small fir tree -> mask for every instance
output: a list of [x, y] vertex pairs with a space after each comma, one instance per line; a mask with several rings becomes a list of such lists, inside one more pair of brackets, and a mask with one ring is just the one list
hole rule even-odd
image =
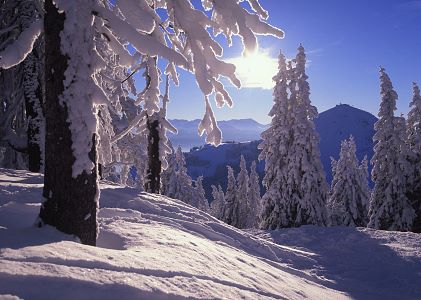
[[228, 176], [228, 180], [227, 189], [225, 195], [225, 200], [226, 204], [224, 208], [224, 211], [222, 221], [223, 221], [228, 224], [231, 225], [236, 221], [234, 216], [235, 212], [236, 198], [236, 180], [234, 174], [234, 172], [231, 166], [227, 166]]
[[367, 161], [366, 157], [360, 165], [356, 156], [356, 145], [352, 136], [347, 140], [342, 141], [339, 160], [337, 161], [332, 158], [332, 170], [333, 178], [331, 190], [330, 190], [328, 203], [331, 225], [336, 226], [359, 226], [366, 227], [368, 220], [368, 205], [370, 194], [367, 177]]
[[259, 218], [261, 207], [261, 200], [260, 191], [259, 176], [256, 170], [256, 163], [254, 160], [251, 165], [250, 175], [249, 180], [249, 189], [248, 200], [250, 207], [250, 211], [246, 226], [248, 228], [256, 228], [259, 223]]

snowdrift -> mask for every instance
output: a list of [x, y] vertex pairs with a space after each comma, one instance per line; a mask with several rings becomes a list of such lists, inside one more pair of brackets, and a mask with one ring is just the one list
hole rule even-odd
[[0, 169], [0, 299], [227, 299], [365, 299], [421, 299], [421, 235], [409, 233], [384, 232], [365, 229], [305, 227], [271, 232], [245, 232], [231, 227], [196, 209], [176, 200], [150, 194], [108, 183], [102, 183], [99, 219], [100, 231], [97, 247], [86, 246], [79, 243], [71, 236], [65, 235], [48, 226], [40, 229], [33, 226], [41, 204], [42, 176], [28, 172]]

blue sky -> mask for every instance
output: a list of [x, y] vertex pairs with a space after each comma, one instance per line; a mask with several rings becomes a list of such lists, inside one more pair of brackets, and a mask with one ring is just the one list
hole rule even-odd
[[[320, 112], [330, 108], [341, 102], [377, 114], [380, 101], [378, 71], [380, 65], [385, 67], [399, 95], [397, 113], [407, 113], [412, 93], [412, 82], [416, 81], [421, 84], [421, 0], [355, 0], [351, 1], [329, 0], [259, 0], [263, 7], [269, 11], [269, 22], [285, 31], [285, 39], [281, 40], [271, 37], [259, 37], [259, 46], [275, 58], [281, 48], [288, 58], [295, 56], [298, 45], [302, 42], [306, 49], [309, 65], [307, 71], [311, 88], [311, 100]], [[266, 116], [272, 104], [272, 90], [257, 88], [245, 88], [238, 90], [233, 87], [227, 87], [235, 103], [233, 108], [215, 109], [217, 120], [224, 120], [236, 118], [252, 118], [264, 124], [271, 120]], [[168, 111], [168, 118], [198, 119], [202, 117], [204, 112], [203, 97], [191, 74], [181, 71], [181, 86], [171, 88], [171, 101]], [[222, 43], [225, 48], [224, 58], [240, 57], [242, 49], [240, 40], [235, 38], [233, 47], [228, 48]]]

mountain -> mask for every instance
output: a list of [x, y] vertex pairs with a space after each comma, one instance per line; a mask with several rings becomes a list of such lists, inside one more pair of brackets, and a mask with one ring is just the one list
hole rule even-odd
[[42, 175], [23, 171], [0, 169], [0, 299], [82, 299], [152, 299], [324, 299], [421, 299], [421, 235], [408, 232], [389, 232], [364, 228], [307, 226], [273, 231], [243, 231], [230, 226], [182, 202], [159, 195], [140, 193], [135, 189], [105, 182], [100, 182], [101, 196], [99, 203], [98, 224], [100, 229], [96, 247], [80, 244], [75, 237], [61, 233], [49, 226], [38, 228], [34, 226], [42, 201]]
[[[374, 124], [378, 119], [369, 113], [346, 104], [341, 104], [320, 114], [315, 120], [315, 125], [320, 137], [320, 148], [322, 164], [323, 164], [328, 182], [332, 181], [331, 162], [330, 157], [338, 158], [339, 154], [341, 141], [353, 135], [357, 145], [357, 156], [361, 161], [366, 154], [369, 160], [373, 155], [373, 146]], [[259, 141], [250, 141], [252, 142], [230, 143], [225, 143], [217, 147], [207, 145], [196, 148], [185, 154], [186, 158], [188, 171], [192, 178], [196, 178], [202, 174], [204, 177], [204, 185], [208, 199], [212, 199], [211, 192], [211, 184], [221, 184], [225, 190], [226, 186], [226, 165], [231, 165], [237, 172], [239, 168], [240, 155], [244, 154], [248, 168], [252, 161], [257, 159], [259, 152], [257, 148]], [[257, 169], [262, 180], [264, 173], [264, 162], [260, 162]], [[258, 129], [262, 131], [267, 127], [263, 125]], [[239, 131], [236, 136], [241, 136]], [[237, 141], [242, 141], [238, 137]], [[371, 165], [368, 170], [371, 171]]]
[[[269, 125], [263, 125], [252, 119], [233, 119], [235, 120], [222, 121], [218, 121], [218, 124], [223, 133], [223, 141], [235, 141], [239, 142], [256, 140], [260, 138], [260, 133], [266, 129]], [[169, 134], [169, 137], [174, 147], [181, 146], [183, 151], [187, 151], [194, 147], [197, 147], [205, 144], [205, 136], [199, 137], [198, 134], [198, 126], [201, 120], [193, 120], [191, 121], [176, 119], [170, 121], [178, 130], [178, 134]]]
[[339, 154], [341, 141], [353, 134], [357, 147], [357, 156], [359, 160], [363, 159], [366, 154], [370, 160], [374, 154], [373, 147], [374, 124], [378, 119], [368, 112], [358, 109], [346, 104], [340, 104], [329, 110], [322, 112], [315, 120], [316, 128], [320, 136], [320, 149], [322, 162], [325, 169], [327, 179], [330, 183], [332, 179], [331, 168], [331, 162], [330, 157], [339, 158]]

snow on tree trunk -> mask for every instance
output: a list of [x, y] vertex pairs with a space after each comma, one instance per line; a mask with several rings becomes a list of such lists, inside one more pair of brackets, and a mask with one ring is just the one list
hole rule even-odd
[[395, 117], [396, 103], [398, 96], [394, 90], [389, 77], [382, 67], [380, 71], [381, 91], [381, 101], [379, 113], [379, 119], [375, 124], [375, 134], [373, 138], [375, 143], [374, 149], [372, 177], [375, 185], [371, 196], [369, 212], [370, 219], [368, 227], [385, 230], [408, 231], [412, 228], [415, 217], [415, 212], [406, 195], [410, 166], [406, 158], [407, 151], [405, 141], [405, 120], [401, 117]]
[[367, 162], [366, 157], [360, 166], [356, 155], [356, 145], [352, 136], [347, 140], [342, 141], [339, 160], [337, 161], [332, 158], [332, 171], [333, 177], [332, 186], [329, 195], [328, 204], [330, 219], [330, 224], [334, 226], [356, 226], [365, 227], [368, 222], [368, 205], [370, 194], [367, 177]]
[[160, 139], [159, 132], [159, 121], [150, 117], [147, 122], [148, 132], [148, 161], [147, 176], [145, 184], [145, 191], [158, 194], [160, 193], [160, 186], [161, 164], [159, 150]]
[[[59, 13], [58, 9], [51, 0], [45, 0], [45, 40], [46, 64], [45, 68], [46, 84], [46, 146], [44, 183], [43, 196], [46, 200], [41, 207], [40, 216], [41, 224], [51, 225], [63, 232], [76, 235], [85, 244], [96, 245], [97, 225], [96, 221], [99, 192], [97, 178], [96, 161], [95, 134], [90, 133], [89, 151], [88, 155], [90, 168], [75, 175], [75, 142], [72, 138], [71, 124], [76, 121], [70, 118], [68, 102], [64, 100], [72, 96], [77, 97], [81, 94], [65, 95], [72, 90], [85, 89], [85, 82], [80, 78], [69, 79], [74, 69], [68, 69], [75, 67], [67, 55], [63, 53], [63, 32], [67, 16], [63, 13]], [[83, 26], [85, 20], [79, 20]], [[78, 101], [86, 99], [74, 99]], [[78, 41], [73, 41], [76, 45]]]
[[262, 135], [263, 142], [259, 146], [262, 151], [258, 159], [266, 161], [264, 183], [267, 190], [262, 200], [261, 227], [265, 229], [273, 229], [285, 227], [295, 227], [307, 224], [325, 225], [326, 221], [325, 205], [327, 192], [327, 184], [320, 158], [319, 143], [319, 137], [316, 131], [313, 119], [317, 116], [317, 110], [310, 102], [310, 90], [305, 71], [306, 58], [304, 53], [304, 49], [301, 45], [298, 49], [299, 53], [294, 61], [295, 67], [290, 61], [287, 68], [285, 57], [281, 52], [279, 56], [279, 72], [274, 78], [275, 83], [274, 93], [274, 104], [269, 114], [272, 118], [271, 126]]

